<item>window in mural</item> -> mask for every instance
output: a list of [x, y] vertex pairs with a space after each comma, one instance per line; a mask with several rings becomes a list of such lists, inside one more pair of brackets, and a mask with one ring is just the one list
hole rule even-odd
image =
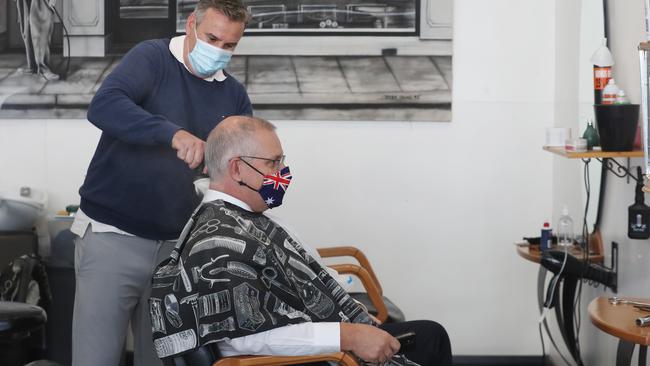
[[[345, 33], [370, 32], [398, 32], [411, 33], [415, 32], [416, 22], [416, 0], [356, 0], [348, 1], [336, 0], [298, 1], [242, 0], [251, 14], [251, 20], [247, 29], [248, 33], [263, 32], [341, 32]], [[177, 31], [183, 33], [187, 16], [193, 11], [196, 1], [188, 1], [178, 0], [177, 5]]]
[[119, 7], [120, 18], [125, 19], [149, 19], [168, 18], [169, 14], [169, 5], [168, 1], [162, 0], [120, 0], [120, 9]]

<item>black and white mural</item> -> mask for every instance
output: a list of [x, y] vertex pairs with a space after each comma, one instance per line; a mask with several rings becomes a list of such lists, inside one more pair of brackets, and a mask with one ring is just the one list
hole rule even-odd
[[[241, 43], [227, 70], [247, 87], [256, 114], [269, 119], [340, 120], [451, 121], [452, 69], [452, 0], [242, 0], [251, 14], [251, 20]], [[104, 79], [119, 62], [125, 51], [141, 40], [182, 35], [185, 20], [196, 4], [194, 0], [0, 0], [0, 118], [85, 118], [87, 106]]]
[[[271, 32], [275, 33], [284, 32], [325, 32], [329, 31], [344, 32], [415, 32], [417, 0], [362, 0], [352, 1], [336, 0], [298, 1], [243, 0], [251, 16], [248, 33]], [[177, 1], [177, 31], [183, 31], [185, 18], [194, 8], [196, 1], [181, 1]]]

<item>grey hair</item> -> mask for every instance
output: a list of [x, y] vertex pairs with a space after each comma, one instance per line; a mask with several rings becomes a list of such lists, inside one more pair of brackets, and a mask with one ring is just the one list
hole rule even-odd
[[238, 0], [199, 0], [195, 6], [196, 24], [199, 25], [203, 19], [206, 11], [210, 8], [214, 9], [222, 13], [232, 21], [241, 22], [247, 24], [250, 18], [250, 16], [245, 6]]
[[262, 118], [246, 116], [235, 116], [230, 118], [236, 119], [236, 121], [224, 121], [224, 126], [219, 125], [210, 133], [205, 146], [205, 166], [207, 167], [210, 180], [214, 182], [222, 178], [226, 173], [228, 169], [228, 163], [233, 158], [241, 156], [253, 156], [257, 154], [257, 146], [255, 138], [255, 134], [258, 130], [275, 131], [276, 127], [270, 122]]

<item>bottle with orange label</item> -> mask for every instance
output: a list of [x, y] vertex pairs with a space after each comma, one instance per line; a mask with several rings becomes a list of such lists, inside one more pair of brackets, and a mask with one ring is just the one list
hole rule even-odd
[[603, 92], [609, 81], [612, 77], [612, 66], [615, 64], [611, 53], [607, 46], [607, 39], [605, 38], [601, 47], [594, 52], [591, 59], [593, 65], [594, 89], [594, 104], [599, 104], [603, 103]]

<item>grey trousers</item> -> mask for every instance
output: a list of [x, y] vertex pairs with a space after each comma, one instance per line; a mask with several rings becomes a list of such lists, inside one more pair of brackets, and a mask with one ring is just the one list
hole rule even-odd
[[169, 256], [174, 243], [169, 241], [158, 241], [111, 233], [94, 233], [88, 228], [83, 238], [77, 237], [75, 241], [75, 258], [76, 288], [73, 319], [72, 352], [73, 366], [118, 366], [124, 347], [129, 321], [131, 322], [134, 339], [134, 366], [148, 366], [163, 365], [156, 355], [153, 345], [148, 301], [153, 270], [157, 263]]

